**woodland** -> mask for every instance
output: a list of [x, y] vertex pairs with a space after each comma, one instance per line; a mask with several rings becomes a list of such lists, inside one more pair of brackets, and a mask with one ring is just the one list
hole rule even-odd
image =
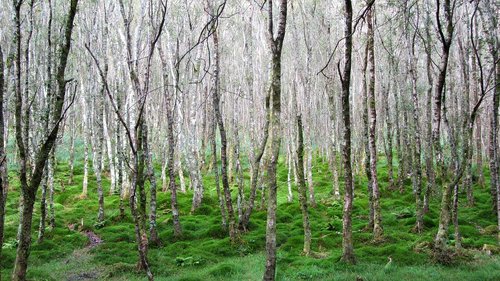
[[500, 170], [499, 119], [500, 95], [499, 28], [500, 4], [499, 0], [232, 0], [0, 0], [0, 280], [204, 280], [500, 280]]

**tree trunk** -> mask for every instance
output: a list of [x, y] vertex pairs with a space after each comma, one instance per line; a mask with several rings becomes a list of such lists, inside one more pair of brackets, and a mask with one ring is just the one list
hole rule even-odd
[[15, 111], [16, 135], [17, 146], [19, 151], [20, 165], [20, 176], [21, 188], [24, 201], [22, 213], [22, 218], [20, 222], [21, 229], [14, 267], [12, 275], [12, 280], [17, 281], [22, 281], [26, 280], [27, 265], [31, 242], [31, 229], [34, 203], [36, 198], [36, 193], [42, 179], [43, 171], [49, 156], [50, 151], [53, 147], [56, 140], [59, 128], [59, 121], [62, 115], [66, 91], [66, 87], [65, 72], [69, 53], [71, 45], [71, 36], [73, 28], [73, 23], [76, 13], [78, 0], [71, 0], [69, 12], [64, 25], [64, 37], [59, 46], [59, 59], [55, 79], [57, 82], [57, 92], [48, 94], [54, 95], [52, 115], [52, 119], [57, 121], [54, 127], [43, 141], [41, 146], [38, 150], [35, 157], [36, 161], [29, 182], [26, 168], [27, 150], [24, 144], [21, 124], [23, 99], [21, 92], [21, 65], [20, 61], [21, 45], [21, 23], [20, 18], [21, 2], [13, 1], [15, 14], [14, 19], [16, 28], [15, 31], [16, 53], [15, 61], [16, 69], [16, 107]]
[[[298, 192], [300, 205], [303, 219], [304, 237], [303, 254], [307, 256], [311, 255], [311, 230], [310, 226], [308, 210], [307, 201], [307, 192], [305, 184], [304, 175], [303, 169], [298, 169], [297, 173], [298, 175]], [[302, 120], [300, 114], [297, 117], [297, 130], [298, 134], [297, 151], [297, 167], [304, 167], [304, 152], [303, 135]]]
[[431, 49], [432, 51], [432, 46], [430, 30], [431, 20], [430, 15], [431, 14], [427, 13], [426, 18], [425, 31], [426, 39], [425, 46], [426, 58], [427, 82], [428, 86], [426, 96], [426, 129], [426, 139], [427, 153], [425, 158], [426, 164], [426, 171], [427, 181], [426, 188], [424, 196], [423, 209], [424, 214], [428, 212], [429, 208], [429, 204], [431, 193], [435, 185], [435, 178], [433, 150], [432, 133], [432, 95], [433, 87], [432, 58]]
[[[88, 168], [89, 162], [89, 141], [90, 135], [89, 137], [90, 123], [90, 109], [87, 100], [86, 96], [84, 96], [82, 101], [83, 105], [83, 120], [84, 148], [84, 171], [82, 187], [82, 193], [79, 197], [83, 199], [87, 198], [88, 194], [88, 174], [89, 166]], [[82, 85], [82, 93], [85, 92]]]
[[288, 191], [287, 200], [290, 204], [293, 200], [292, 186], [291, 181], [292, 183], [291, 176], [293, 163], [292, 165], [292, 160], [291, 147], [290, 149], [291, 143], [291, 139], [287, 144], [287, 167], [288, 165], [287, 174], [287, 183]]
[[56, 163], [55, 158], [55, 151], [56, 145], [55, 143], [53, 147], [49, 155], [49, 156], [46, 167], [48, 171], [47, 176], [47, 182], [49, 193], [49, 225], [53, 231], [54, 227], [55, 229], [55, 219], [54, 198], [55, 189], [54, 185], [55, 163]]
[[150, 151], [149, 138], [148, 134], [149, 128], [144, 123], [143, 134], [143, 144], [145, 157], [147, 168], [147, 177], [150, 183], [150, 203], [149, 226], [150, 240], [152, 244], [157, 245], [161, 245], [157, 229], [157, 195], [156, 197], [157, 189], [156, 176], [155, 176], [152, 156], [152, 152]]
[[[281, 124], [280, 120], [281, 110], [281, 60], [282, 48], [285, 35], [287, 14], [287, 0], [280, 0], [280, 7], [277, 37], [274, 39], [273, 20], [273, 9], [272, 0], [268, 0], [268, 29], [267, 36], [269, 47], [271, 52], [270, 95], [270, 110], [269, 114], [271, 135], [270, 133], [270, 162], [267, 166], [267, 174], [269, 181], [269, 193], [267, 213], [266, 238], [266, 265], [263, 280], [275, 280], [276, 262], [276, 221], [277, 199], [277, 166], [279, 158], [280, 145], [281, 141]], [[303, 166], [297, 168], [303, 170]]]
[[[434, 99], [434, 113], [432, 135], [434, 150], [438, 167], [438, 173], [441, 178], [444, 174], [444, 163], [440, 141], [441, 107], [442, 107], [443, 95], [447, 71], [449, 52], [451, 46], [453, 33], [453, 27], [452, 18], [453, 16], [450, 4], [450, 0], [445, 0], [444, 7], [447, 24], [447, 37], [442, 33], [441, 26], [440, 12], [441, 8], [439, 7], [440, 1], [438, 0], [438, 6], [436, 12], [436, 16], [441, 35], [441, 42], [443, 46], [442, 51], [438, 79], [436, 83]], [[455, 184], [458, 184], [459, 176], [454, 176], [458, 179], [456, 183], [444, 184], [444, 188], [442, 196], [440, 215], [438, 231], [435, 240], [435, 248], [437, 252], [442, 251], [445, 247], [450, 218], [450, 214], [452, 190]]]
[[116, 194], [116, 183], [117, 179], [116, 164], [116, 158], [113, 154], [114, 150], [112, 143], [110, 129], [110, 124], [108, 114], [109, 109], [105, 103], [104, 107], [103, 116], [102, 121], [103, 119], [103, 127], [104, 139], [106, 143], [106, 149], [108, 157], [109, 164], [110, 180], [110, 187], [109, 194]]
[[369, 217], [368, 222], [366, 229], [373, 230], [374, 228], [374, 217], [373, 194], [373, 180], [371, 166], [370, 136], [370, 127], [368, 97], [367, 93], [368, 91], [367, 78], [367, 74], [368, 60], [370, 51], [369, 48], [369, 43], [366, 44], [365, 53], [363, 66], [362, 99], [362, 108], [363, 116], [362, 114], [363, 124], [363, 144], [365, 157], [364, 158], [364, 167], [368, 182], [367, 190], [368, 198]]
[[[7, 191], [8, 187], [4, 179], [7, 174], [7, 166], [5, 150], [5, 146], [4, 137], [5, 133], [4, 110], [4, 89], [5, 85], [4, 64], [3, 51], [0, 45], [0, 260], [2, 260], [2, 250], [4, 235], [5, 210], [5, 206], [7, 198]], [[0, 276], [2, 275], [1, 268], [0, 270]]]
[[341, 79], [342, 89], [342, 94], [341, 96], [342, 102], [343, 140], [342, 147], [344, 170], [345, 193], [344, 197], [343, 218], [343, 240], [342, 245], [343, 249], [342, 260], [347, 263], [355, 263], [355, 258], [353, 249], [352, 230], [352, 211], [354, 195], [353, 188], [353, 183], [351, 159], [351, 138], [350, 93], [351, 60], [352, 54], [352, 4], [350, 0], [345, 0], [345, 28], [344, 32], [345, 38], [344, 67], [342, 75], [339, 73]]
[[73, 111], [71, 115], [70, 132], [70, 140], [69, 161], [69, 165], [70, 173], [68, 181], [68, 185], [72, 185], [74, 180], [74, 170], [75, 148], [76, 128], [76, 117], [74, 111]]
[[[422, 147], [421, 142], [421, 129], [419, 120], [420, 110], [417, 84], [418, 80], [417, 65], [418, 67], [418, 59], [415, 53], [415, 35], [408, 32], [406, 42], [407, 44], [409, 61], [408, 62], [408, 71], [411, 79], [412, 99], [412, 123], [413, 127], [411, 131], [411, 136], [414, 142], [413, 152], [412, 175], [413, 190], [415, 197], [416, 221], [414, 229], [415, 233], [421, 233], [423, 230], [423, 214], [422, 191], [422, 174], [421, 151]], [[411, 15], [411, 7], [405, 7], [406, 13], [405, 25], [408, 30], [410, 26], [410, 21], [414, 21]]]
[[[104, 110], [103, 106], [104, 100], [103, 98], [105, 93], [104, 85], [101, 90], [96, 97], [93, 98], [94, 102], [95, 113], [94, 121], [92, 133], [93, 137], [92, 147], [93, 151], [93, 167], [96, 178], [97, 189], [98, 197], [98, 206], [97, 223], [100, 224], [104, 222], [104, 196], [102, 180], [102, 157], [104, 137], [103, 136], [103, 124]], [[104, 75], [107, 76], [107, 64], [105, 64], [105, 70]]]
[[377, 174], [377, 159], [376, 136], [376, 124], [377, 122], [375, 90], [375, 65], [374, 42], [374, 34], [373, 25], [375, 20], [373, 4], [369, 11], [367, 16], [368, 28], [368, 40], [367, 44], [369, 67], [368, 99], [368, 103], [370, 119], [369, 138], [370, 165], [370, 169], [372, 181], [373, 201], [373, 216], [374, 224], [373, 229], [374, 239], [376, 240], [381, 238], [383, 234], [381, 209], [380, 206], [380, 195]]
[[221, 167], [222, 183], [224, 194], [229, 229], [229, 234], [231, 242], [236, 242], [237, 236], [237, 231], [231, 195], [231, 191], [229, 185], [227, 151], [227, 142], [225, 129], [221, 111], [220, 108], [219, 85], [219, 74], [220, 70], [219, 59], [219, 50], [218, 31], [214, 29], [212, 36], [214, 47], [214, 58], [215, 62], [213, 71], [212, 92], [213, 104], [215, 116], [215, 119], [218, 125], [221, 142]]
[[[179, 212], [177, 204], [177, 186], [175, 180], [175, 147], [176, 145], [174, 133], [174, 115], [175, 109], [171, 94], [167, 90], [169, 86], [167, 67], [167, 62], [160, 44], [158, 48], [159, 52], [163, 71], [162, 79], [165, 91], [166, 99], [167, 130], [168, 152], [167, 166], [169, 181], [169, 187], [171, 194], [170, 202], [171, 204], [174, 233], [174, 237], [178, 237], [182, 236], [182, 230], [179, 218]], [[174, 82], [177, 86], [178, 80], [178, 76], [174, 76]], [[178, 75], [178, 71], [172, 71], [175, 73]]]
[[[123, 164], [123, 153], [122, 144], [121, 129], [121, 125], [118, 116], [117, 116], [115, 121], [116, 125], [116, 144], [117, 166], [117, 186], [119, 198], [119, 203], [120, 217], [123, 218], [125, 217], [124, 194], [124, 190], [123, 181], [124, 177], [123, 170], [124, 169]], [[118, 111], [121, 111], [122, 108], [120, 95], [118, 94], [116, 98], [116, 102]]]

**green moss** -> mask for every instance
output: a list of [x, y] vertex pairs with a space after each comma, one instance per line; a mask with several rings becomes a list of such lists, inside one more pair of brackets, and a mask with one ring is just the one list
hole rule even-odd
[[[321, 253], [324, 258], [318, 259], [302, 256], [303, 238], [302, 216], [294, 187], [294, 202], [288, 203], [286, 186], [287, 168], [281, 161], [278, 167], [277, 252], [277, 280], [354, 280], [358, 277], [369, 280], [500, 280], [500, 262], [497, 256], [485, 259], [479, 254], [474, 261], [464, 260], [452, 267], [439, 267], [432, 264], [426, 251], [415, 251], [416, 245], [423, 242], [432, 243], [436, 232], [439, 217], [440, 197], [432, 198], [429, 211], [424, 217], [425, 232], [418, 234], [411, 232], [415, 222], [414, 196], [411, 190], [411, 182], [406, 181], [404, 193], [387, 190], [385, 158], [381, 158], [378, 165], [382, 191], [381, 199], [384, 233], [384, 242], [374, 243], [371, 230], [365, 228], [368, 221], [368, 197], [366, 191], [367, 177], [356, 176], [356, 186], [353, 210], [353, 235], [358, 265], [350, 266], [338, 262], [342, 253], [342, 201], [334, 201], [331, 195], [331, 173], [327, 163], [315, 158], [313, 177], [318, 207], [309, 209], [313, 251]], [[144, 274], [136, 270], [138, 256], [135, 242], [134, 225], [125, 199], [126, 217], [121, 217], [118, 209], [119, 199], [118, 195], [108, 195], [109, 180], [105, 178], [104, 185], [106, 191], [105, 204], [106, 225], [98, 230], [94, 227], [98, 207], [95, 189], [95, 178], [89, 178], [89, 198], [80, 199], [83, 169], [80, 163], [75, 168], [75, 182], [63, 191], [57, 190], [55, 195], [56, 227], [53, 231], [47, 228], [45, 242], [39, 243], [35, 242], [39, 219], [39, 202], [36, 203], [33, 225], [33, 241], [28, 278], [32, 280], [63, 280], [84, 272], [97, 272], [101, 280], [144, 280]], [[182, 238], [173, 238], [172, 217], [170, 209], [170, 193], [158, 192], [158, 215], [157, 226], [163, 246], [148, 249], [150, 264], [157, 280], [258, 280], [262, 278], [265, 260], [266, 211], [256, 209], [260, 204], [260, 191], [256, 201], [257, 206], [252, 214], [248, 232], [241, 233], [237, 243], [231, 244], [228, 237], [228, 232], [222, 228], [219, 205], [213, 182], [213, 174], [204, 172], [203, 178], [206, 188], [202, 204], [194, 213], [190, 213], [192, 192], [179, 193], [180, 220], [183, 231]], [[485, 244], [496, 245], [496, 219], [491, 210], [491, 196], [487, 188], [475, 188], [476, 206], [468, 208], [461, 206], [459, 214], [460, 229], [463, 237], [462, 243], [466, 251], [473, 249], [481, 250]], [[15, 246], [9, 247], [15, 240], [17, 229], [19, 199], [17, 173], [11, 170], [11, 189], [7, 203], [5, 243], [0, 264], [3, 279], [8, 280], [15, 257]], [[88, 238], [77, 230], [83, 218], [84, 229], [93, 231], [103, 239], [104, 243], [92, 249], [84, 249], [88, 243]], [[68, 174], [67, 165], [61, 163], [56, 174], [57, 179], [65, 180]], [[393, 267], [389, 273], [382, 270], [390, 255], [393, 259]], [[186, 266], [179, 266], [176, 261], [178, 257], [188, 261]], [[249, 177], [245, 172], [245, 187], [248, 195]], [[77, 229], [73, 232], [68, 229], [69, 224], [75, 224]], [[232, 194], [235, 199], [237, 190], [233, 188]], [[466, 200], [461, 193], [461, 203]]]
[[239, 267], [233, 264], [223, 263], [222, 263], [215, 266], [209, 270], [209, 274], [212, 276], [217, 277], [228, 277], [232, 276], [238, 272], [239, 271]]

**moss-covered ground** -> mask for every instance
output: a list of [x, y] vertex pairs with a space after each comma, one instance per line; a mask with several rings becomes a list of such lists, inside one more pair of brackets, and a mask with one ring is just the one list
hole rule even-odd
[[[379, 175], [385, 239], [382, 243], [374, 243], [370, 232], [365, 230], [368, 212], [368, 198], [366, 194], [366, 178], [356, 177], [353, 227], [357, 265], [347, 265], [340, 262], [342, 238], [341, 232], [342, 204], [331, 199], [331, 174], [326, 161], [319, 160], [314, 163], [313, 174], [318, 207], [310, 209], [314, 251], [322, 254], [323, 258], [312, 258], [301, 255], [303, 239], [301, 214], [294, 185], [294, 200], [291, 204], [286, 201], [287, 188], [286, 184], [287, 170], [283, 163], [279, 164], [279, 198], [277, 235], [278, 255], [277, 276], [278, 280], [374, 280], [500, 280], [500, 259], [496, 256], [488, 256], [479, 251], [484, 244], [496, 244], [494, 231], [489, 231], [495, 223], [495, 217], [491, 211], [489, 189], [485, 187], [474, 186], [475, 207], [466, 207], [465, 194], [461, 195], [459, 220], [467, 257], [450, 266], [435, 265], [425, 250], [417, 250], [427, 242], [431, 242], [436, 231], [439, 212], [439, 194], [435, 195], [429, 212], [425, 217], [425, 232], [419, 235], [412, 232], [415, 221], [414, 199], [409, 180], [403, 193], [387, 190], [388, 177], [384, 159], [379, 160]], [[105, 199], [106, 222], [103, 227], [96, 227], [97, 199], [94, 177], [90, 178], [88, 199], [80, 199], [83, 173], [81, 164], [75, 168], [75, 180], [73, 185], [65, 184], [65, 191], [61, 190], [61, 182], [67, 183], [69, 171], [66, 159], [62, 156], [56, 172], [56, 193], [55, 197], [56, 227], [53, 231], [47, 228], [46, 239], [41, 243], [36, 242], [40, 210], [37, 202], [33, 226], [33, 243], [30, 256], [28, 276], [30, 280], [145, 280], [145, 276], [135, 270], [137, 259], [132, 220], [128, 208], [126, 218], [120, 220], [118, 206], [120, 198], [116, 195], [107, 195]], [[189, 214], [192, 192], [178, 194], [183, 235], [182, 239], [174, 239], [169, 204], [169, 193], [158, 192], [159, 209], [158, 226], [163, 246], [150, 248], [149, 259], [157, 280], [261, 280], [265, 258], [264, 250], [266, 212], [256, 209], [251, 218], [250, 231], [241, 236], [241, 244], [231, 245], [227, 236], [220, 226], [220, 216], [212, 175], [207, 173], [204, 177], [206, 191], [201, 208], [194, 214]], [[15, 165], [11, 165], [10, 178], [11, 188], [7, 205], [5, 243], [0, 264], [3, 280], [8, 280], [15, 257], [19, 194]], [[80, 224], [83, 219], [84, 227], [93, 231], [105, 241], [99, 247], [87, 248], [88, 238], [80, 232], [70, 230], [67, 225]], [[390, 255], [393, 260], [391, 268], [383, 269]], [[109, 181], [105, 180], [105, 189], [109, 191]], [[246, 189], [250, 185], [246, 177]], [[236, 197], [236, 187], [232, 194]], [[449, 242], [453, 244], [453, 234]]]

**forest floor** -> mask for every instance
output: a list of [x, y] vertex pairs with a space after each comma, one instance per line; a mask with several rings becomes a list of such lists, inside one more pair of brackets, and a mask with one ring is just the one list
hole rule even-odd
[[[459, 220], [465, 254], [452, 265], [444, 266], [433, 263], [426, 247], [436, 234], [439, 211], [439, 194], [435, 195], [429, 212], [425, 217], [425, 231], [421, 235], [411, 232], [415, 222], [414, 198], [411, 189], [411, 180], [406, 181], [404, 193], [387, 190], [388, 179], [384, 159], [379, 160], [379, 179], [381, 187], [381, 202], [385, 240], [373, 243], [371, 233], [365, 230], [368, 214], [368, 198], [366, 194], [366, 178], [356, 177], [356, 185], [353, 218], [354, 245], [357, 265], [347, 265], [339, 262], [342, 248], [342, 204], [333, 200], [331, 194], [331, 174], [325, 161], [314, 163], [314, 182], [318, 207], [310, 209], [311, 224], [313, 236], [312, 250], [325, 256], [321, 259], [301, 256], [303, 239], [302, 218], [294, 185], [294, 202], [287, 203], [287, 168], [281, 163], [278, 175], [279, 197], [277, 235], [278, 255], [277, 280], [378, 280], [500, 280], [500, 257], [487, 255], [480, 251], [484, 244], [496, 244], [495, 233], [495, 217], [491, 210], [489, 188], [474, 186], [476, 206], [466, 207], [465, 194], [461, 194]], [[83, 175], [82, 166], [75, 167], [75, 182], [71, 185], [67, 184], [69, 170], [64, 161], [57, 165], [55, 203], [56, 229], [47, 228], [45, 240], [40, 243], [36, 242], [40, 208], [37, 202], [33, 226], [33, 241], [29, 262], [28, 279], [33, 280], [145, 280], [145, 274], [136, 272], [137, 252], [134, 237], [134, 226], [127, 206], [125, 219], [120, 218], [118, 209], [119, 199], [118, 195], [106, 195], [105, 200], [106, 223], [102, 226], [96, 224], [98, 205], [94, 177], [89, 180], [89, 197], [85, 200], [80, 198]], [[206, 191], [202, 205], [194, 214], [190, 214], [191, 192], [178, 195], [183, 238], [174, 240], [169, 205], [169, 193], [158, 192], [158, 227], [163, 246], [150, 248], [149, 258], [156, 280], [261, 280], [265, 261], [265, 235], [266, 211], [256, 210], [251, 217], [250, 231], [242, 235], [240, 244], [231, 245], [227, 236], [220, 226], [220, 216], [212, 174], [207, 174], [204, 178]], [[15, 239], [18, 221], [18, 184], [15, 169], [11, 167], [10, 178], [11, 189], [7, 204], [5, 243], [0, 264], [3, 279], [8, 281], [15, 257]], [[390, 255], [393, 260], [391, 267], [384, 269]], [[109, 182], [105, 180], [105, 189], [109, 192]], [[65, 190], [61, 190], [61, 182], [65, 182]], [[454, 242], [454, 236], [450, 234], [450, 244]], [[236, 197], [236, 186], [232, 194]], [[486, 171], [486, 185], [489, 176]]]

